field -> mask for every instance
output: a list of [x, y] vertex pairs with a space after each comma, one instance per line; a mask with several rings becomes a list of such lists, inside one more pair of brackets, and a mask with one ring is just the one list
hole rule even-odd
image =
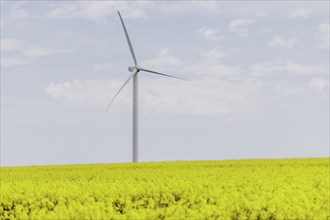
[[171, 219], [300, 219], [314, 219], [321, 220], [330, 219], [329, 199], [330, 195], [329, 171], [330, 158], [310, 158], [306, 159], [270, 159], [246, 160], [200, 161], [106, 164], [68, 165], [17, 167], [0, 167], [1, 177], [0, 219]]

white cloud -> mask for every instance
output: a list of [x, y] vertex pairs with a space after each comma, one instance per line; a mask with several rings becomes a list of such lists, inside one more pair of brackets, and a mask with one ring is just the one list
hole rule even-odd
[[15, 39], [7, 38], [3, 38], [5, 39], [1, 39], [1, 50], [6, 51], [16, 51], [22, 49], [22, 42], [19, 41]]
[[183, 1], [174, 1], [169, 4], [165, 1], [157, 1], [157, 4], [154, 3], [156, 1], [153, 1], [154, 5], [152, 6], [155, 6], [151, 9], [154, 11], [159, 10], [166, 12], [164, 13], [177, 14], [194, 14], [204, 12], [217, 13], [218, 11], [219, 6], [218, 2], [214, 1], [189, 1], [188, 5], [187, 2]]
[[199, 29], [196, 31], [196, 35], [197, 34], [202, 37], [206, 39], [207, 40], [220, 40], [224, 39], [224, 35], [221, 35], [219, 29], [206, 27], [203, 27]]
[[248, 80], [238, 81], [232, 81], [222, 80], [216, 77], [210, 78], [203, 78], [192, 80], [189, 82], [180, 82], [174, 81], [170, 83], [166, 79], [161, 79], [146, 83], [148, 88], [142, 88], [141, 104], [147, 112], [166, 112], [174, 114], [212, 116], [216, 116], [228, 118], [246, 112], [258, 110], [260, 106], [259, 97], [260, 84]]
[[268, 46], [273, 47], [278, 47], [284, 49], [289, 49], [293, 48], [294, 44], [298, 41], [294, 38], [287, 39], [283, 36], [276, 36], [274, 37], [273, 37], [269, 44], [268, 45]]
[[259, 77], [271, 74], [293, 74], [314, 75], [324, 75], [328, 74], [329, 70], [328, 66], [326, 65], [305, 64], [293, 62], [287, 62], [285, 63], [277, 61], [270, 61], [272, 62], [256, 63], [254, 64], [249, 67], [249, 71], [250, 75], [257, 77]]
[[1, 57], [1, 67], [7, 68], [20, 66], [29, 64], [32, 61], [30, 60], [25, 58], [17, 57]]
[[256, 32], [259, 34], [263, 34], [271, 32], [273, 30], [270, 28], [263, 28], [265, 29], [261, 29]]
[[108, 70], [112, 68], [112, 65], [108, 63], [100, 63], [102, 64], [97, 64], [93, 66], [93, 69], [96, 70]]
[[29, 18], [34, 18], [38, 16], [32, 14], [23, 7], [26, 3], [27, 2], [20, 1], [12, 4], [11, 5], [8, 10], [6, 14], [1, 16], [1, 20], [2, 18], [4, 22], [3, 21], [4, 26], [8, 26], [7, 25], [11, 27], [20, 28], [24, 26]]
[[321, 92], [321, 93], [326, 91], [329, 87], [329, 81], [328, 79], [318, 78], [313, 78], [309, 83], [309, 87], [319, 92]]
[[224, 78], [234, 78], [239, 77], [241, 73], [241, 69], [238, 67], [225, 65], [216, 61], [216, 60], [206, 60], [196, 65], [189, 65], [184, 69], [188, 72], [192, 72], [199, 76], [199, 78], [210, 78], [214, 77], [226, 79]]
[[257, 77], [260, 77], [265, 75], [276, 71], [283, 70], [283, 66], [278, 62], [267, 62], [263, 63], [256, 63], [250, 66], [249, 69], [250, 75]]
[[[270, 92], [282, 97], [289, 94], [294, 96], [300, 94], [304, 90], [295, 84], [278, 87], [270, 82], [267, 82], [267, 78], [256, 78], [250, 76], [263, 76], [271, 74], [307, 74], [315, 76], [328, 74], [328, 67], [324, 65], [305, 64], [293, 62], [275, 62], [257, 63], [252, 65], [245, 69], [238, 66], [230, 66], [219, 62], [219, 58], [225, 56], [219, 48], [209, 50], [201, 51], [201, 58], [199, 62], [195, 63], [188, 63], [170, 54], [170, 50], [167, 48], [161, 50], [157, 58], [145, 62], [146, 68], [151, 66], [157, 70], [163, 66], [169, 66], [168, 70], [180, 70], [179, 74], [187, 74], [190, 81], [187, 82], [178, 80], [160, 77], [147, 78], [141, 78], [140, 86], [139, 88], [141, 112], [146, 113], [163, 113], [206, 116], [214, 116], [228, 119], [229, 118], [243, 117], [246, 113], [255, 113], [264, 108], [267, 103], [264, 102], [263, 95], [264, 91]], [[53, 98], [75, 104], [93, 106], [103, 109], [112, 97], [108, 94], [115, 94], [125, 80], [76, 80], [71, 82], [59, 83], [52, 83], [47, 86], [46, 93]], [[124, 90], [118, 97], [116, 103], [111, 107], [116, 110], [131, 110], [131, 83]], [[314, 88], [324, 89], [320, 83], [314, 82], [310, 86]]]
[[39, 45], [33, 45], [27, 46], [20, 41], [15, 39], [9, 38], [3, 38], [5, 39], [1, 39], [1, 50], [4, 51], [15, 51], [19, 53], [21, 55], [27, 57], [39, 57], [48, 56], [60, 53], [66, 53], [70, 51], [66, 49], [56, 49], [43, 46]]
[[22, 55], [28, 57], [41, 57], [55, 55], [53, 54], [65, 53], [69, 52], [69, 50], [61, 49], [57, 49], [49, 48], [41, 46], [32, 46], [27, 48], [26, 48], [22, 51]]
[[202, 57], [206, 59], [213, 60], [218, 60], [220, 58], [227, 57], [230, 55], [226, 52], [224, 52], [224, 51], [217, 48], [213, 48], [215, 49], [211, 49], [206, 51], [202, 51]]
[[285, 66], [287, 70], [291, 73], [298, 74], [317, 75], [325, 75], [329, 74], [329, 66], [325, 64], [304, 64], [293, 62], [287, 62]]
[[[99, 22], [104, 21], [111, 11], [106, 8], [108, 7], [103, 7], [103, 6], [102, 2], [76, 2], [71, 4], [66, 3], [59, 6], [58, 6], [47, 14], [47, 16], [51, 19], [73, 19], [80, 18], [82, 19], [95, 21]], [[89, 5], [90, 7], [87, 6]]]
[[230, 31], [234, 33], [236, 33], [241, 36], [248, 36], [250, 32], [247, 26], [251, 24], [255, 23], [255, 20], [251, 19], [238, 19], [230, 22], [228, 26]]
[[125, 14], [125, 18], [130, 19], [139, 19], [143, 18], [143, 19], [148, 17], [144, 11], [133, 6], [131, 3], [122, 1], [86, 1], [84, 2], [77, 2], [60, 4], [56, 5], [56, 8], [50, 11], [47, 15], [48, 18], [53, 19], [81, 19], [93, 21], [98, 22], [104, 22], [118, 10]]
[[242, 71], [240, 67], [238, 66], [231, 65], [227, 65], [221, 62], [221, 58], [230, 56], [230, 54], [219, 48], [215, 48], [213, 49], [208, 50], [204, 51], [201, 51], [201, 58], [198, 62], [190, 64], [186, 64], [183, 69], [185, 72], [190, 73], [194, 73], [200, 78], [204, 78], [215, 77], [221, 79], [231, 79], [239, 77], [242, 75]]
[[[212, 49], [201, 52], [201, 60], [197, 63], [185, 63], [179, 58], [169, 54], [170, 50], [167, 48], [161, 50], [157, 58], [145, 62], [143, 66], [157, 70], [163, 66], [168, 66], [167, 70], [179, 70], [178, 74], [189, 74], [189, 82], [161, 77], [141, 78], [139, 89], [141, 112], [148, 113], [160, 113], [162, 112], [176, 114], [210, 116], [229, 118], [239, 116], [243, 117], [244, 113], [259, 111], [262, 105], [260, 97], [263, 84], [260, 79], [243, 77], [241, 67], [233, 66], [229, 66], [221, 63], [217, 60], [225, 55], [218, 49]], [[111, 98], [108, 94], [115, 94], [125, 80], [76, 80], [72, 82], [58, 83], [50, 83], [46, 89], [46, 93], [53, 98], [75, 104], [93, 106], [100, 108], [104, 108]], [[118, 97], [112, 109], [125, 109], [130, 110], [131, 106], [131, 83], [124, 90]]]
[[[305, 88], [303, 88], [291, 82], [292, 83], [280, 83], [282, 84], [276, 83], [272, 85], [271, 84], [270, 82], [268, 86], [273, 93], [274, 97], [279, 98], [287, 98], [291, 96], [292, 97], [303, 94], [305, 90]], [[277, 107], [281, 108], [285, 108], [288, 106], [284, 103], [282, 103], [282, 106], [277, 106]]]
[[[106, 108], [106, 106], [112, 97], [108, 94], [115, 94], [116, 90], [120, 88], [122, 82], [118, 80], [110, 80], [106, 81], [102, 80], [80, 80], [78, 79], [71, 82], [57, 83], [51, 82], [47, 87], [45, 91], [48, 96], [54, 99], [64, 100], [64, 102], [76, 104], [83, 106], [95, 106], [102, 107]], [[120, 97], [122, 105], [124, 102], [122, 96]], [[126, 94], [123, 90], [122, 95]]]
[[26, 19], [32, 16], [27, 10], [19, 7], [14, 7], [12, 12], [12, 16], [16, 17], [14, 18], [18, 20], [19, 19], [21, 20]]
[[37, 57], [48, 56], [54, 53], [53, 52], [52, 50], [48, 48], [38, 47], [31, 47], [26, 49], [25, 49], [22, 54], [25, 56], [30, 57]]
[[[224, 80], [213, 78], [207, 78], [200, 80], [193, 80], [189, 82], [184, 82], [179, 80], [164, 78], [145, 78], [140, 84], [140, 104], [141, 112], [146, 113], [159, 113], [163, 112], [175, 114], [230, 117], [246, 112], [255, 111], [260, 108], [259, 97], [260, 83], [250, 80], [230, 82]], [[121, 86], [122, 82], [115, 80], [76, 80], [72, 82], [56, 83], [50, 83], [46, 89], [46, 94], [52, 98], [62, 100], [69, 103], [85, 106], [96, 106], [99, 108], [105, 108], [110, 99], [109, 94], [115, 94], [116, 90]], [[126, 91], [132, 88], [125, 88], [111, 108], [117, 110], [130, 110], [131, 106], [131, 93]], [[127, 86], [131, 87], [129, 83]]]
[[15, 55], [5, 55], [1, 56], [1, 66], [5, 68], [9, 68], [14, 67], [30, 64], [34, 60], [41, 57], [57, 55], [58, 54], [62, 54], [70, 52], [69, 50], [65, 49], [55, 49], [41, 46], [37, 45], [32, 45], [28, 47], [21, 42], [17, 40], [8, 38], [4, 39], [1, 39], [1, 51], [16, 51]]
[[145, 68], [150, 68], [164, 66], [179, 66], [183, 64], [183, 63], [179, 58], [174, 56], [170, 54], [170, 49], [168, 48], [164, 48], [162, 49], [161, 49], [157, 57], [152, 59], [147, 60], [143, 62], [143, 66], [147, 67]]
[[329, 23], [326, 22], [321, 24], [318, 27], [318, 32], [316, 34], [316, 38], [320, 40], [321, 42], [322, 43], [317, 46], [321, 48], [329, 49], [329, 43], [330, 39], [329, 34]]
[[303, 8], [299, 8], [295, 10], [294, 10], [290, 13], [289, 18], [294, 18], [292, 19], [299, 18], [308, 18], [310, 16], [311, 12], [308, 10]]
[[148, 17], [148, 16], [143, 10], [139, 9], [138, 9], [134, 8], [136, 9], [122, 10], [125, 14], [125, 18], [130, 19], [147, 19]]

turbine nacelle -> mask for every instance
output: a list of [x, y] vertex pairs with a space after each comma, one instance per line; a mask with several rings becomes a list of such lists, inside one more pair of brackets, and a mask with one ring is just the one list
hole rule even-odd
[[131, 72], [135, 71], [136, 69], [137, 71], [140, 70], [140, 67], [137, 65], [133, 66], [128, 67], [128, 70]]

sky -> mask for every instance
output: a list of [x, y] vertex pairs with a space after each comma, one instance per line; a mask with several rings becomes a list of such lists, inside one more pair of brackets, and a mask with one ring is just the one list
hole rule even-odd
[[219, 1], [198, 2], [190, 1], [163, 1], [159, 2], [141, 1], [1, 1], [1, 166], [53, 164], [101, 163], [128, 162], [132, 160], [132, 81], [128, 84], [113, 103], [109, 111], [105, 112], [107, 105], [130, 74], [127, 69], [133, 62], [117, 12], [120, 11], [128, 30], [139, 65], [143, 67], [190, 80], [184, 81], [146, 73], [139, 73], [140, 147], [139, 157], [141, 161], [193, 160], [209, 160], [263, 158], [329, 157], [329, 1]]

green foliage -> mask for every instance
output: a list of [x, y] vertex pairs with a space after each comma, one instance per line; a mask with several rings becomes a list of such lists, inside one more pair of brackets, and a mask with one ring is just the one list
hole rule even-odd
[[203, 161], [109, 164], [69, 165], [52, 166], [6, 167], [0, 168], [1, 178], [0, 219], [181, 219], [185, 218], [194, 219], [318, 219], [330, 219], [329, 200], [330, 196], [329, 181], [329, 158], [316, 158], [312, 159], [272, 159], [250, 160]]

